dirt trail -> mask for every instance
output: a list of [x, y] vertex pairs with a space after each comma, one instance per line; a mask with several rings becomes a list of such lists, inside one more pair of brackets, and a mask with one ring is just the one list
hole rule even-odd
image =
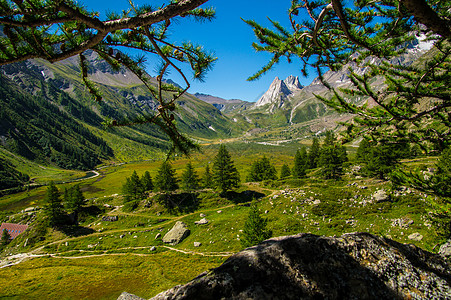
[[[171, 217], [165, 221], [149, 227], [117, 229], [100, 232], [96, 232], [88, 235], [77, 237], [71, 237], [52, 242], [39, 247], [27, 253], [22, 253], [10, 256], [0, 260], [0, 269], [6, 267], [16, 265], [28, 259], [47, 256], [58, 258], [71, 259], [78, 259], [92, 257], [112, 255], [126, 255], [128, 254], [140, 256], [146, 256], [153, 255], [152, 253], [146, 254], [129, 252], [125, 253], [105, 253], [88, 255], [74, 256], [61, 256], [61, 254], [68, 252], [54, 253], [42, 253], [43, 249], [47, 246], [73, 241], [89, 237], [98, 236], [116, 233], [147, 230], [163, 226], [177, 221], [191, 215], [221, 210], [236, 206], [236, 204], [230, 204], [225, 206], [198, 211], [191, 213], [175, 217]], [[173, 247], [162, 245], [164, 246], [155, 246], [168, 249], [169, 250], [186, 254], [213, 257], [227, 257], [235, 253], [233, 252], [198, 252], [189, 250], [179, 249]], [[145, 247], [133, 247], [114, 249], [109, 250], [127, 250], [149, 249], [153, 246], [149, 246]], [[118, 215], [131, 215], [136, 216], [135, 214], [129, 213], [118, 213]], [[82, 252], [90, 252], [85, 250], [76, 250]], [[153, 217], [155, 216], [141, 215], [147, 217]]]
[[[11, 256], [4, 259], [0, 261], [0, 269], [16, 265], [30, 259], [42, 257], [50, 257], [64, 259], [80, 259], [93, 257], [112, 256], [134, 255], [137, 256], [150, 256], [155, 254], [153, 253], [136, 253], [132, 252], [116, 253], [105, 253], [111, 250], [105, 250], [104, 253], [96, 254], [92, 254], [73, 256], [65, 256], [61, 254], [67, 253], [72, 251], [57, 253], [36, 254], [28, 253], [23, 253]], [[198, 255], [206, 257], [228, 257], [234, 254], [233, 252], [199, 252], [181, 249], [174, 248], [169, 246], [155, 246], [155, 250], [159, 247], [168, 249], [168, 250], [182, 253], [192, 255]], [[147, 249], [151, 250], [152, 246], [148, 246], [146, 247], [129, 247], [125, 248], [115, 249], [113, 250], [134, 250]], [[93, 251], [79, 250], [74, 251], [87, 252], [91, 252]]]

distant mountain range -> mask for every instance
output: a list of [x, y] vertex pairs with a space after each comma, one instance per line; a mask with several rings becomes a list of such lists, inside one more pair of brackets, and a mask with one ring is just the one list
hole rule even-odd
[[[106, 160], [134, 160], [162, 156], [169, 147], [169, 139], [154, 125], [145, 125], [104, 129], [101, 124], [105, 117], [116, 119], [133, 118], [141, 114], [154, 112], [158, 105], [142, 82], [132, 73], [125, 69], [115, 71], [94, 53], [87, 51], [86, 55], [90, 64], [89, 76], [98, 86], [103, 96], [102, 102], [98, 103], [91, 98], [81, 79], [78, 58], [74, 57], [52, 64], [42, 60], [32, 60], [0, 67], [0, 148], [40, 163], [51, 164], [70, 169], [89, 169]], [[353, 116], [338, 114], [325, 106], [314, 94], [326, 96], [330, 93], [317, 78], [308, 86], [302, 87], [297, 76], [290, 76], [283, 80], [276, 77], [266, 92], [254, 103], [236, 99], [228, 100], [205, 94], [187, 94], [177, 101], [175, 116], [178, 127], [182, 132], [195, 139], [220, 139], [239, 136], [247, 132], [247, 138], [257, 129], [297, 127], [297, 131], [290, 130], [289, 138], [316, 134], [328, 128], [332, 129], [337, 126], [335, 121], [345, 121]], [[326, 72], [323, 77], [334, 87], [345, 87], [351, 85], [348, 76], [350, 67], [362, 74], [367, 70], [350, 63], [337, 72]], [[410, 44], [408, 53], [393, 60], [392, 64], [410, 64], [427, 51], [428, 47], [418, 42]], [[367, 99], [348, 99], [356, 103], [364, 103]], [[156, 84], [156, 79], [149, 76], [150, 84]], [[372, 59], [369, 63], [378, 64], [380, 60]], [[383, 85], [381, 80], [372, 85]]]

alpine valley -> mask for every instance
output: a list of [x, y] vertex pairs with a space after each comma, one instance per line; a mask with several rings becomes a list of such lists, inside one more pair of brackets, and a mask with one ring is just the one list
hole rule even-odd
[[[0, 279], [0, 299], [137, 299], [141, 297], [157, 299], [299, 299], [324, 299], [375, 299], [445, 299], [450, 297], [450, 269], [451, 244], [436, 232], [430, 218], [437, 197], [424, 191], [395, 183], [385, 175], [364, 173], [365, 163], [356, 158], [364, 152], [357, 141], [341, 146], [333, 140], [343, 128], [339, 123], [353, 119], [353, 115], [336, 113], [315, 96], [329, 97], [331, 92], [316, 78], [307, 86], [301, 85], [296, 73], [284, 79], [276, 77], [263, 95], [255, 103], [197, 93], [187, 93], [178, 100], [174, 114], [177, 128], [201, 147], [188, 157], [177, 153], [167, 157], [172, 143], [157, 125], [104, 126], [106, 120], [135, 119], [144, 114], [154, 114], [159, 107], [146, 86], [127, 68], [115, 71], [92, 51], [85, 54], [89, 62], [89, 77], [98, 87], [103, 97], [100, 103], [94, 100], [81, 79], [78, 57], [52, 63], [37, 59], [0, 67], [0, 218], [3, 235], [14, 234], [14, 238], [2, 238], [0, 245]], [[421, 171], [422, 177], [433, 176], [441, 159], [408, 149], [399, 160], [406, 171]], [[350, 87], [349, 69], [363, 75], [367, 70], [350, 63], [337, 72], [327, 71], [323, 77], [332, 87]], [[329, 149], [340, 161], [340, 178], [325, 178], [318, 162], [320, 149]], [[408, 52], [390, 63], [409, 65], [420, 61], [431, 49], [419, 41], [408, 45]], [[245, 242], [251, 227], [258, 229], [266, 241], [250, 248]], [[213, 186], [212, 180], [219, 172], [221, 162], [225, 164], [227, 186]], [[354, 97], [347, 100], [359, 105], [369, 104], [367, 99]], [[376, 79], [371, 83], [376, 90], [384, 86], [383, 79]], [[57, 201], [58, 220], [49, 213]], [[158, 81], [149, 75], [149, 83], [155, 87]], [[379, 60], [368, 58], [368, 63], [379, 64]], [[268, 171], [269, 177], [255, 176]]]

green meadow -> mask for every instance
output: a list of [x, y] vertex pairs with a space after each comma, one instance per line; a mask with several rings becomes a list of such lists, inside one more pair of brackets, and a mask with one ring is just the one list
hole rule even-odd
[[[241, 250], [240, 239], [251, 201], [256, 200], [262, 216], [268, 219], [268, 226], [273, 232], [273, 236], [289, 235], [304, 232], [328, 236], [363, 231], [391, 238], [402, 243], [412, 243], [430, 251], [436, 251], [436, 245], [441, 242], [427, 218], [430, 205], [427, 195], [411, 189], [397, 194], [393, 191], [391, 200], [378, 203], [370, 199], [377, 190], [383, 189], [390, 193], [392, 188], [390, 182], [357, 176], [351, 172], [352, 161], [346, 169], [346, 173], [341, 180], [324, 180], [318, 177], [318, 169], [310, 170], [306, 179], [289, 179], [252, 183], [243, 182], [253, 161], [264, 156], [270, 159], [279, 173], [283, 163], [293, 167], [293, 156], [301, 144], [293, 142], [277, 146], [253, 142], [229, 141], [226, 145], [241, 175], [242, 183], [240, 187], [223, 195], [213, 189], [204, 189], [189, 193], [176, 190], [175, 195], [181, 205], [179, 209], [169, 210], [155, 201], [156, 193], [151, 193], [139, 203], [138, 208], [131, 212], [123, 210], [122, 186], [135, 170], [140, 177], [148, 170], [153, 179], [162, 160], [150, 160], [108, 165], [98, 169], [100, 176], [75, 182], [56, 185], [61, 190], [78, 183], [88, 201], [80, 226], [61, 230], [40, 229], [40, 236], [32, 235], [39, 229], [38, 225], [31, 226], [29, 232], [18, 237], [2, 253], [2, 262], [18, 262], [13, 256], [21, 252], [36, 255], [20, 262], [0, 269], [0, 298], [11, 299], [116, 299], [123, 290], [144, 297], [150, 297], [175, 285], [186, 283], [201, 273], [218, 266], [229, 256]], [[27, 220], [36, 221], [42, 217], [42, 210], [31, 213], [21, 211], [30, 206], [42, 207], [46, 186], [0, 198], [3, 221], [16, 222]], [[190, 161], [201, 178], [206, 166], [212, 163], [220, 143], [203, 145], [202, 151], [189, 157], [176, 157], [171, 161], [179, 178]], [[172, 228], [176, 221], [183, 221], [190, 228], [190, 235], [177, 246], [164, 245], [160, 237]], [[436, 158], [430, 157], [405, 161], [405, 167], [433, 166]], [[413, 233], [420, 233], [424, 238], [420, 241], [413, 241], [407, 237]], [[201, 213], [208, 220], [208, 224], [198, 225], [193, 224], [202, 218]], [[118, 216], [118, 221], [103, 221], [102, 216]], [[399, 220], [403, 220], [410, 225], [404, 227], [398, 226]], [[348, 152], [352, 158], [355, 148], [349, 147]], [[199, 248], [193, 245], [200, 242]]]

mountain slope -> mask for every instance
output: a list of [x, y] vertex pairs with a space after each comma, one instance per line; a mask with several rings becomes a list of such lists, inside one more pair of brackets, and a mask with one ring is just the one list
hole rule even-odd
[[[82, 82], [77, 58], [72, 58], [52, 64], [42, 60], [34, 60], [3, 66], [0, 69], [0, 145], [13, 153], [20, 155], [30, 160], [45, 164], [50, 164], [69, 169], [90, 169], [106, 160], [122, 160], [147, 159], [162, 156], [169, 149], [170, 143], [169, 138], [155, 125], [146, 124], [126, 127], [103, 128], [102, 123], [105, 117], [118, 120], [135, 118], [143, 114], [154, 114], [158, 104], [141, 81], [133, 74], [125, 69], [115, 72], [92, 52], [86, 52], [90, 65], [89, 76], [98, 86], [104, 98], [99, 104], [93, 100]], [[178, 100], [175, 119], [181, 132], [196, 139], [223, 138], [242, 131], [237, 124], [226, 117], [214, 106], [198, 99], [191, 95], [187, 94]], [[151, 84], [156, 84], [156, 80], [149, 77]], [[173, 96], [168, 93], [163, 96], [168, 98]], [[134, 151], [129, 146], [133, 145]]]

